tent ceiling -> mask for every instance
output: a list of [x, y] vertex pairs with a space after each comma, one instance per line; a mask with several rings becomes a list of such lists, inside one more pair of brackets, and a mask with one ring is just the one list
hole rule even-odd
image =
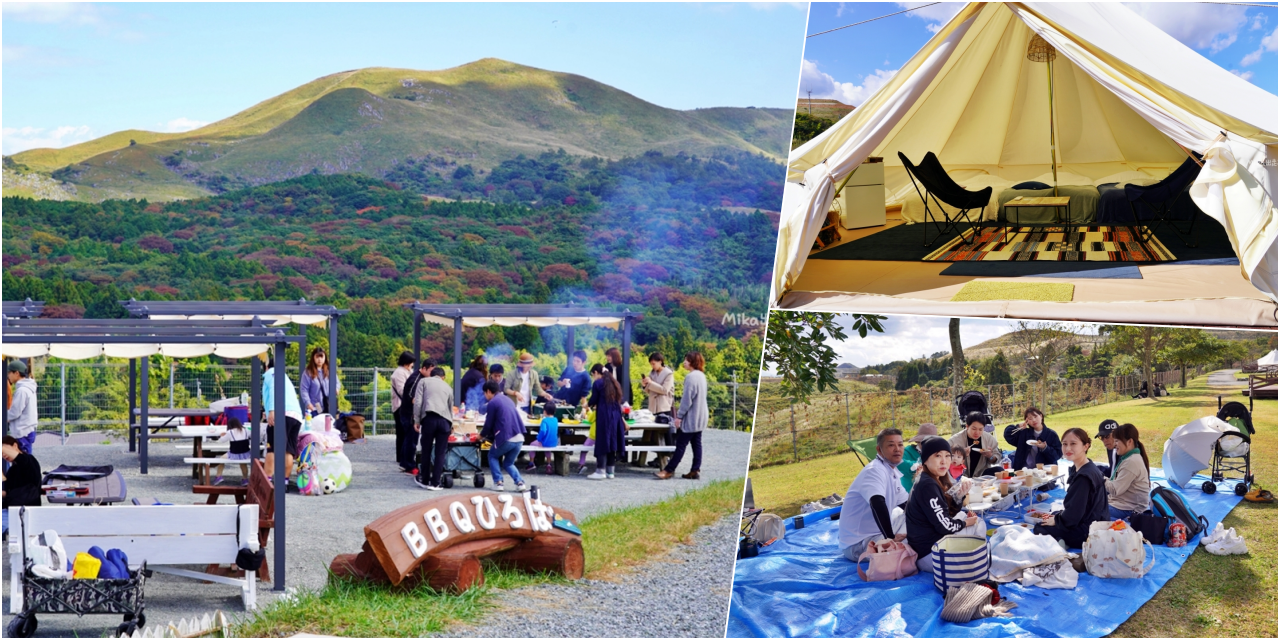
[[617, 329], [626, 317], [638, 318], [643, 316], [642, 312], [620, 311], [604, 308], [574, 307], [559, 305], [433, 305], [415, 303], [405, 305], [420, 314], [423, 320], [439, 324], [452, 325], [456, 318], [461, 318], [463, 326], [472, 327], [501, 326], [506, 327], [527, 325], [537, 327], [594, 325]]

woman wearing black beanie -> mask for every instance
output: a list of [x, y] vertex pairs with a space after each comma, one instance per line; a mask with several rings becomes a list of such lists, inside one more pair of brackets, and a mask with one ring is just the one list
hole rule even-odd
[[921, 442], [921, 473], [912, 489], [906, 510], [907, 541], [918, 555], [917, 566], [921, 572], [932, 573], [931, 553], [933, 545], [945, 536], [959, 532], [965, 527], [974, 525], [978, 520], [976, 516], [951, 516], [952, 504], [946, 492], [952, 485], [949, 469], [951, 462], [951, 447], [947, 440], [940, 437], [931, 437]]

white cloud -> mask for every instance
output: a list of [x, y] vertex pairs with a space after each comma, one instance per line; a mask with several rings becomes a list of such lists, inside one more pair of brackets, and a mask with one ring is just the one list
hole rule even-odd
[[[926, 29], [932, 33], [936, 33], [964, 7], [964, 3], [943, 2], [912, 11], [904, 15], [911, 16], [926, 21]], [[919, 7], [929, 3], [919, 2], [897, 2], [899, 6], [908, 9]]]
[[807, 97], [811, 90], [813, 98], [834, 99], [847, 104], [858, 106], [873, 94], [891, 78], [898, 70], [876, 70], [864, 77], [861, 84], [838, 81], [830, 75], [820, 70], [816, 62], [806, 60], [802, 61], [802, 73], [799, 96]]
[[840, 2], [836, 12], [836, 17], [842, 17], [844, 13], [846, 7], [846, 3]]
[[1268, 22], [1268, 18], [1265, 14], [1259, 13], [1254, 15], [1254, 19], [1250, 27], [1250, 31], [1263, 29]]
[[78, 126], [61, 126], [51, 130], [43, 128], [31, 127], [12, 128], [6, 127], [1, 130], [3, 154], [8, 155], [35, 148], [60, 148], [86, 141], [92, 138], [90, 127], [83, 125]]
[[175, 133], [188, 131], [202, 127], [210, 123], [184, 117], [180, 117], [169, 121], [162, 126], [161, 130], [165, 132]]
[[[837, 354], [839, 362], [849, 362], [860, 367], [929, 356], [938, 352], [950, 353], [948, 327], [949, 319], [917, 316], [890, 316], [883, 324], [885, 333], [869, 333], [866, 338], [859, 338], [856, 333], [846, 332], [852, 336], [843, 343], [832, 345]], [[968, 348], [1008, 333], [1012, 330], [1008, 321], [961, 319], [961, 342], [963, 347]], [[841, 324], [848, 328], [849, 324], [842, 320]]]
[[29, 2], [25, 3], [5, 3], [3, 7], [4, 19], [27, 22], [54, 24], [90, 25], [102, 23], [102, 14], [99, 7], [93, 4], [85, 3]]
[[1271, 33], [1263, 38], [1258, 49], [1246, 55], [1241, 61], [1241, 66], [1248, 66], [1256, 63], [1260, 61], [1265, 52], [1270, 51], [1277, 51], [1277, 30], [1273, 30]]
[[1210, 3], [1172, 2], [1156, 3], [1124, 3], [1139, 15], [1176, 39], [1197, 50], [1209, 49], [1213, 53], [1217, 53], [1237, 40], [1238, 33], [1249, 21], [1245, 7]]
[[1247, 81], [1251, 80], [1254, 74], [1252, 71], [1230, 70], [1231, 73], [1238, 76]]

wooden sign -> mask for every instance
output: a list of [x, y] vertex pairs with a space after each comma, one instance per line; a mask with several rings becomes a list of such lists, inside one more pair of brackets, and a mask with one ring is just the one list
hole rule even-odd
[[341, 554], [330, 564], [334, 575], [353, 576], [410, 588], [425, 581], [435, 589], [459, 592], [484, 583], [480, 558], [490, 557], [501, 565], [534, 572], [550, 571], [574, 580], [582, 577], [584, 560], [580, 535], [553, 524], [559, 519], [576, 531], [577, 519], [570, 513], [544, 504], [527, 492], [515, 493], [473, 492], [445, 495], [398, 509], [365, 526], [366, 541], [360, 554]]

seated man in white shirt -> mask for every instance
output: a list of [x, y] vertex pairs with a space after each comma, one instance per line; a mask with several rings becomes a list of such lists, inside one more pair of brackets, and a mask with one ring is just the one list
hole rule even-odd
[[856, 477], [845, 496], [840, 515], [838, 541], [842, 554], [855, 563], [870, 541], [885, 538], [905, 539], [905, 508], [909, 495], [901, 483], [902, 473], [896, 468], [902, 461], [905, 448], [901, 430], [890, 428], [881, 431], [877, 436], [877, 455]]

